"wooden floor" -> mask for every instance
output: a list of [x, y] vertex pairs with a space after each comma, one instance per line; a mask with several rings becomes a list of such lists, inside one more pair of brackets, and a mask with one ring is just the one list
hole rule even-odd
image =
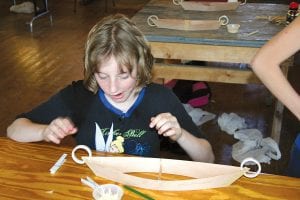
[[[17, 14], [8, 12], [12, 1], [0, 1], [0, 49], [1, 93], [0, 135], [5, 136], [7, 127], [14, 119], [17, 114], [27, 111], [43, 101], [73, 80], [82, 79], [84, 41], [89, 29], [106, 14], [119, 12], [132, 16], [149, 0], [117, 0], [114, 9], [109, 0], [108, 13], [104, 8], [104, 1], [96, 0], [89, 4], [84, 6], [77, 4], [77, 13], [73, 13], [73, 0], [49, 0], [49, 7], [53, 16], [53, 23], [52, 27], [47, 16], [37, 19], [34, 23], [32, 35], [26, 22], [31, 20], [32, 14]], [[212, 91], [212, 102], [202, 109], [218, 114], [234, 112], [245, 118], [249, 127], [258, 128], [267, 137], [270, 133], [273, 111], [273, 102], [268, 91], [261, 85], [246, 85], [209, 83]], [[278, 174], [284, 174], [288, 162], [290, 149], [297, 132], [300, 128], [297, 120], [289, 111], [285, 110], [280, 148], [283, 156], [280, 161], [272, 161], [271, 165], [263, 165], [263, 172]], [[213, 146], [217, 163], [239, 165], [231, 159], [231, 146], [237, 141], [230, 136], [220, 130], [215, 120], [204, 124], [201, 128]], [[295, 88], [300, 92], [300, 83], [296, 81], [300, 66], [299, 62], [291, 68], [289, 78]]]

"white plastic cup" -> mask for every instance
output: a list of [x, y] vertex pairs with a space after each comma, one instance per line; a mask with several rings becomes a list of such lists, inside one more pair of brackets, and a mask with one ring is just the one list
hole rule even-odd
[[124, 192], [123, 191], [121, 187], [117, 185], [113, 184], [105, 184], [101, 185], [93, 191], [93, 198], [96, 200], [105, 200], [109, 199], [114, 200], [121, 200]]
[[227, 24], [227, 31], [230, 33], [238, 33], [240, 26], [239, 24]]

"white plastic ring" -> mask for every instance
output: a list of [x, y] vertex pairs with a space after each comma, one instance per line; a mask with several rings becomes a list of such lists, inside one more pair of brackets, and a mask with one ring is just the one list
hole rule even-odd
[[247, 2], [247, 0], [244, 0], [244, 2], [241, 2], [240, 5], [245, 5]]
[[158, 18], [156, 15], [152, 15], [147, 18], [147, 22], [149, 26], [157, 26], [154, 21], [155, 19], [157, 22]]
[[183, 1], [184, 0], [173, 0], [173, 4], [176, 5], [181, 5]]
[[82, 160], [78, 159], [75, 153], [78, 149], [82, 149], [86, 151], [88, 153], [88, 157], [91, 157], [92, 156], [92, 152], [90, 148], [88, 146], [84, 145], [79, 145], [75, 147], [72, 151], [72, 158], [76, 163], [80, 164], [84, 164], [84, 160]]
[[229, 22], [229, 18], [225, 15], [223, 15], [219, 17], [219, 21], [221, 25], [227, 25]]
[[255, 172], [251, 172], [249, 171], [244, 173], [244, 177], [245, 176], [249, 178], [253, 178], [259, 175], [261, 171], [261, 166], [260, 164], [256, 159], [252, 158], [247, 158], [243, 160], [240, 166], [241, 170], [245, 169], [244, 168], [244, 165], [248, 162], [254, 162], [258, 167], [257, 171]]

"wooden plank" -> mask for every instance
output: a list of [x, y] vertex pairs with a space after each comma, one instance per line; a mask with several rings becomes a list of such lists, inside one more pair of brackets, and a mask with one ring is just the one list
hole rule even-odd
[[176, 43], [160, 42], [150, 42], [151, 49], [153, 54], [155, 58], [169, 59], [190, 60], [208, 61], [217, 62], [243, 63], [249, 63], [257, 52], [258, 48], [244, 47], [217, 46], [211, 45], [189, 44]]
[[189, 65], [175, 64], [155, 63], [154, 67], [152, 71], [153, 79], [180, 79], [187, 80], [206, 81], [211, 82], [234, 83], [243, 84], [252, 83], [261, 83], [251, 70], [242, 70], [223, 68], [219, 68], [211, 66], [195, 66]]

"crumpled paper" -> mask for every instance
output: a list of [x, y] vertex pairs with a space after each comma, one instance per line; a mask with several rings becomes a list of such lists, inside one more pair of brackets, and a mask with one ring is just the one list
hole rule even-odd
[[203, 110], [199, 108], [195, 108], [188, 104], [183, 104], [183, 105], [185, 109], [191, 117], [194, 123], [198, 126], [199, 126], [215, 118], [216, 116], [215, 114], [207, 112], [208, 111], [203, 111]]
[[[237, 161], [241, 162], [245, 159], [251, 157], [255, 159], [261, 163], [266, 163], [270, 164], [271, 159], [278, 160], [281, 158], [281, 153], [279, 149], [278, 145], [271, 137], [264, 138], [261, 132], [257, 129], [248, 129], [244, 119], [233, 113], [228, 114], [224, 113], [218, 119], [218, 123], [221, 129], [229, 134], [234, 136], [234, 138], [240, 140], [239, 142], [235, 143], [232, 147], [232, 158]], [[248, 162], [249, 166], [250, 165], [255, 163]]]

